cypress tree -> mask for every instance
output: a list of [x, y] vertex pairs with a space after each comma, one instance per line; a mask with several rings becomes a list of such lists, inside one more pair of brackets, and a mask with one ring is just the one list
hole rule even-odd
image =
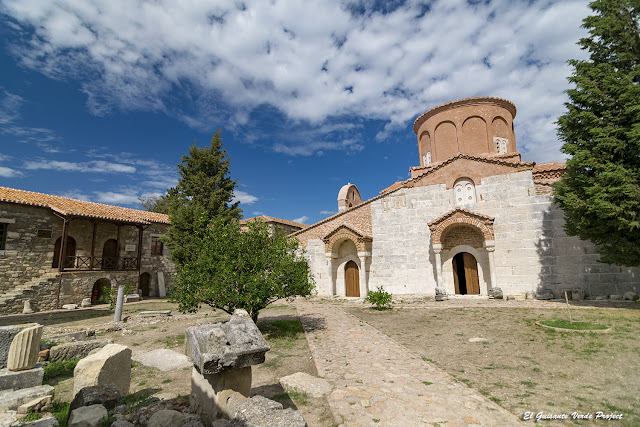
[[583, 28], [588, 29], [590, 35], [577, 42], [589, 55], [589, 60], [571, 60], [574, 71], [569, 80], [575, 87], [567, 91], [570, 101], [565, 104], [568, 111], [558, 119], [558, 134], [563, 143], [562, 151], [570, 156], [567, 162], [567, 173], [555, 186], [555, 201], [564, 211], [566, 233], [597, 243], [602, 262], [629, 266], [640, 266], [640, 33], [639, 29], [640, 0], [597, 0], [589, 4], [595, 14], [583, 19]]

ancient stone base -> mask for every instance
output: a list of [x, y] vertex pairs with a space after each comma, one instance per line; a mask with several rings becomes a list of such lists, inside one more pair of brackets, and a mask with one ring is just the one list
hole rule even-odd
[[39, 386], [17, 390], [5, 390], [0, 392], [0, 411], [15, 410], [21, 405], [42, 396], [50, 395], [54, 395], [54, 387], [47, 385], [39, 385]]
[[0, 390], [15, 390], [33, 387], [42, 385], [44, 370], [41, 365], [38, 365], [32, 369], [20, 371], [10, 371], [6, 368], [0, 370]]
[[247, 367], [225, 371], [215, 374], [201, 374], [195, 367], [192, 369], [190, 403], [191, 408], [195, 410], [206, 425], [210, 425], [214, 421], [222, 415], [220, 409], [221, 403], [219, 400], [223, 391], [228, 390], [236, 391], [246, 397], [250, 397], [252, 373], [250, 365]]

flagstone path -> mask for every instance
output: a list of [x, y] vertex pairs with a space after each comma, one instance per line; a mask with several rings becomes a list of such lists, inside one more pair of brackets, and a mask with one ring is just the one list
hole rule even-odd
[[347, 426], [415, 426], [419, 425], [460, 426], [478, 425], [487, 426], [517, 426], [522, 424], [517, 417], [451, 377], [443, 371], [421, 358], [364, 322], [345, 312], [340, 304], [309, 302], [298, 300], [296, 304], [316, 365], [319, 375], [332, 383], [334, 388], [328, 400], [337, 422]]

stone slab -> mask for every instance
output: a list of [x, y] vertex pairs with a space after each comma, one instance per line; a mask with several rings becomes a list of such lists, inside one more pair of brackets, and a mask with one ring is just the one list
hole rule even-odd
[[103, 339], [99, 340], [89, 340], [65, 343], [54, 346], [50, 349], [49, 358], [50, 361], [64, 361], [79, 358], [86, 358], [92, 350], [105, 347], [107, 345], [113, 343], [113, 340]]
[[187, 353], [200, 373], [205, 374], [214, 374], [226, 370], [230, 370], [265, 363], [265, 353], [271, 349], [255, 324], [249, 316], [234, 313], [229, 321], [190, 327], [186, 329], [186, 341]]
[[171, 316], [171, 310], [158, 310], [156, 311], [143, 311], [138, 313], [139, 318], [140, 317], [166, 317]]
[[286, 392], [292, 392], [303, 393], [313, 398], [320, 398], [331, 393], [332, 387], [326, 380], [313, 376], [303, 372], [299, 372], [288, 376], [282, 377], [279, 382]]
[[45, 396], [39, 397], [19, 406], [17, 409], [17, 414], [28, 414], [29, 411], [38, 411], [39, 413], [41, 407], [51, 404], [53, 399], [53, 395], [47, 395]]
[[62, 309], [70, 310], [74, 310], [78, 308], [78, 305], [76, 304], [66, 304], [62, 306]]
[[42, 385], [44, 370], [42, 366], [39, 364], [32, 369], [20, 371], [10, 371], [7, 369], [0, 370], [0, 390], [21, 389], [29, 388]]
[[115, 344], [109, 344], [94, 353], [79, 361], [74, 370], [74, 380], [73, 395], [75, 396], [82, 387], [113, 384], [123, 396], [129, 393], [131, 370], [131, 349], [126, 346]]
[[70, 427], [88, 427], [99, 426], [101, 421], [102, 420], [108, 417], [108, 411], [104, 406], [100, 404], [85, 406], [78, 408], [70, 413], [68, 425]]
[[192, 366], [192, 363], [186, 355], [167, 349], [159, 349], [133, 356], [132, 359], [146, 366], [152, 367], [163, 371], [167, 371], [186, 368]]
[[35, 427], [56, 427], [60, 426], [56, 418], [52, 417], [47, 417], [49, 418], [45, 418], [34, 421], [29, 422], [22, 424], [22, 426]]
[[50, 395], [54, 395], [54, 387], [47, 385], [42, 385], [34, 387], [17, 390], [5, 390], [0, 392], [0, 411], [15, 410], [21, 405], [42, 396]]
[[242, 401], [235, 407], [235, 415], [229, 422], [228, 427], [248, 427], [269, 426], [292, 427], [306, 427], [307, 423], [300, 413], [290, 408], [284, 409], [281, 403], [279, 403], [258, 395]]

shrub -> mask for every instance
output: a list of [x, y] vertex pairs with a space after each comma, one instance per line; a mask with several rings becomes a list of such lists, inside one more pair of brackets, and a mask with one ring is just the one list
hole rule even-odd
[[63, 361], [57, 361], [51, 362], [44, 367], [44, 373], [43, 382], [47, 382], [55, 378], [60, 377], [72, 377], [74, 372], [75, 367], [80, 359], [80, 358]]
[[392, 295], [384, 290], [382, 286], [379, 286], [376, 291], [368, 291], [366, 301], [370, 303], [375, 305], [377, 310], [381, 310], [390, 309], [392, 301]]
[[[110, 310], [114, 310], [116, 305], [118, 289], [119, 286], [112, 287], [104, 286], [103, 289], [102, 296], [100, 300], [101, 303], [108, 303]], [[133, 285], [129, 283], [125, 283], [124, 286], [125, 286], [124, 295], [129, 295], [133, 289]]]

